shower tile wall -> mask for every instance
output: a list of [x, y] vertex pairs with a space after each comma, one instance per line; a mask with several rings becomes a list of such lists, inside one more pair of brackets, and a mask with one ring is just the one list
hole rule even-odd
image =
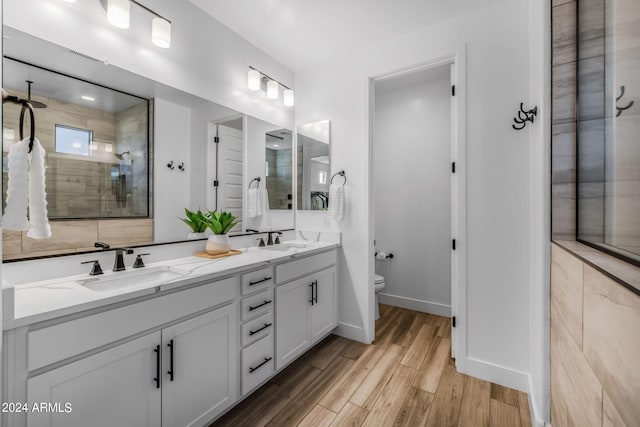
[[269, 209], [287, 210], [292, 208], [292, 170], [291, 166], [292, 162], [291, 157], [292, 153], [290, 149], [276, 150], [266, 149], [266, 159], [269, 165], [269, 175], [266, 180], [267, 184], [267, 189], [269, 196]]

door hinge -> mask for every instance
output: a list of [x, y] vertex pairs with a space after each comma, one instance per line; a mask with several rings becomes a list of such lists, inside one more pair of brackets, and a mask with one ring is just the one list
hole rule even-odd
[[452, 242], [452, 249], [455, 250], [456, 250], [456, 239], [453, 239]]
[[455, 96], [455, 90], [456, 86], [454, 85], [452, 85], [452, 96]]
[[218, 136], [216, 136], [213, 138], [213, 142], [215, 143], [219, 143], [220, 141]]
[[452, 162], [452, 173], [456, 173], [456, 163], [454, 162]]
[[217, 187], [219, 186], [219, 182], [218, 180], [214, 180], [213, 183], [213, 187]]
[[452, 327], [455, 328], [456, 326], [456, 316], [453, 316], [452, 319]]

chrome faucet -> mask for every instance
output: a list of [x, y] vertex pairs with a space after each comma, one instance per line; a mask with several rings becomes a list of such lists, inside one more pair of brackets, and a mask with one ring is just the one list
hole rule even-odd
[[124, 262], [124, 254], [132, 254], [134, 253], [133, 249], [127, 248], [118, 248], [120, 249], [116, 249], [115, 258], [113, 269], [114, 272], [127, 270], [126, 269]]

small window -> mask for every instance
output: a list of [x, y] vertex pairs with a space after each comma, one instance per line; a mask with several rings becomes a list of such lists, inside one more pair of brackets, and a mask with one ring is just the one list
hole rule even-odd
[[326, 184], [327, 182], [327, 172], [325, 171], [320, 171], [319, 174], [319, 184]]
[[58, 153], [72, 154], [76, 155], [89, 156], [91, 155], [91, 148], [93, 148], [93, 132], [89, 130], [71, 127], [55, 124], [55, 151]]

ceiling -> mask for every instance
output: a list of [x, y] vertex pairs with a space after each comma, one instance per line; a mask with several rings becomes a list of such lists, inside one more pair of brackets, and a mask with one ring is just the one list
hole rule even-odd
[[480, 8], [499, 0], [324, 0], [189, 0], [207, 13], [267, 53], [295, 71], [323, 62], [329, 59], [384, 40], [390, 39]]
[[450, 65], [443, 65], [437, 67], [414, 71], [386, 78], [378, 79], [375, 80], [375, 93], [380, 94], [402, 89], [443, 79], [450, 79]]

